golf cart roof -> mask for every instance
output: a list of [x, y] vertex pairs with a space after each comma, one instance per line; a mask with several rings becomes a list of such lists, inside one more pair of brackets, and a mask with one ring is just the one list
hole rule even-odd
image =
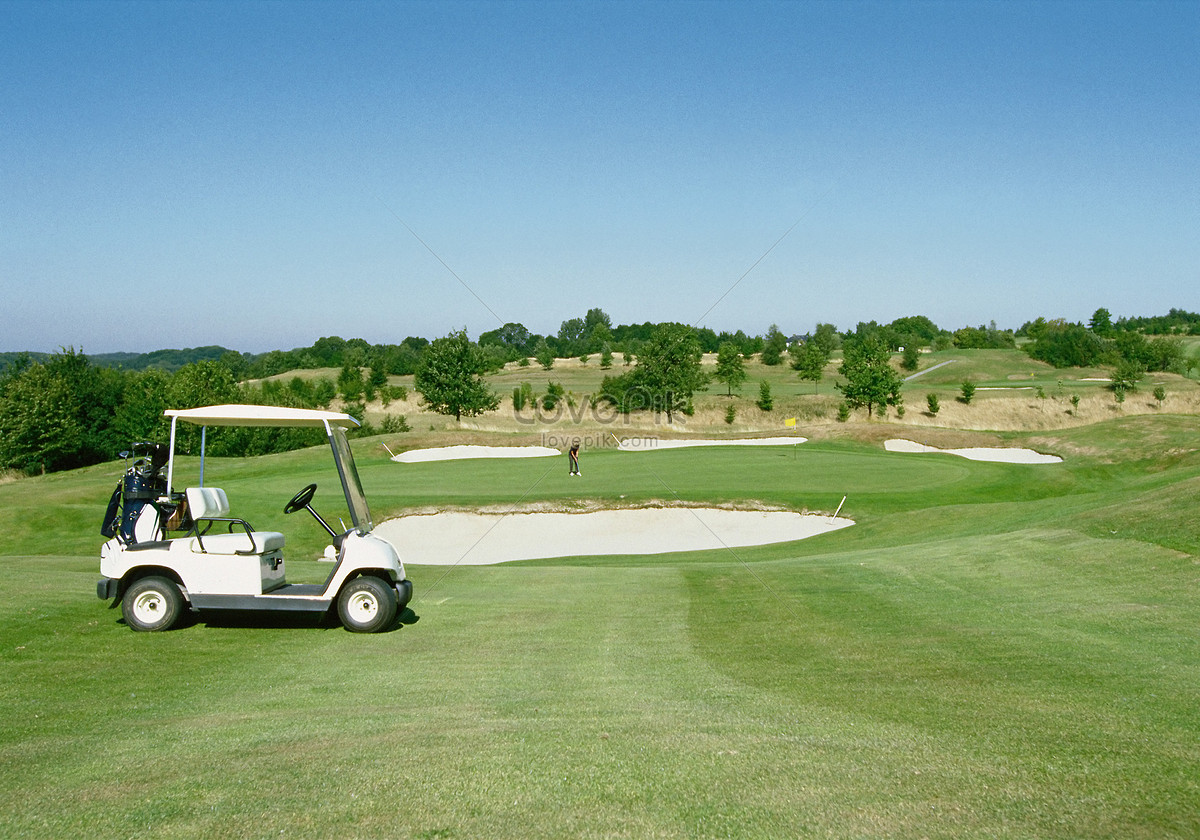
[[350, 429], [360, 427], [360, 422], [348, 414], [321, 410], [268, 406], [231, 404], [179, 410], [169, 409], [164, 412], [165, 416], [202, 426], [307, 427], [324, 428], [327, 422], [329, 426]]

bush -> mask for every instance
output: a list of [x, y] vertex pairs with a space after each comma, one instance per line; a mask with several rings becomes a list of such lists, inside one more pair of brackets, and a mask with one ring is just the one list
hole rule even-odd
[[736, 407], [731, 403], [727, 408], [725, 414], [725, 422], [728, 424], [733, 424], [736, 418]]
[[844, 401], [839, 404], [837, 418], [838, 422], [846, 422], [849, 420], [851, 411], [848, 403]]
[[387, 434], [393, 434], [404, 433], [412, 431], [404, 415], [398, 415], [386, 414], [380, 426], [380, 432]]
[[773, 400], [769, 384], [766, 380], [760, 381], [759, 397], [756, 403], [759, 409], [765, 412], [770, 412], [773, 408]]
[[961, 385], [961, 395], [958, 399], [963, 403], [969, 405], [972, 401], [976, 388], [974, 384], [969, 381], [964, 381]]
[[940, 409], [940, 402], [937, 394], [932, 392], [926, 394], [926, 400], [929, 414], [936, 416]]
[[547, 392], [542, 399], [543, 410], [550, 411], [554, 410], [565, 395], [565, 391], [562, 385], [554, 382], [549, 382], [547, 388]]

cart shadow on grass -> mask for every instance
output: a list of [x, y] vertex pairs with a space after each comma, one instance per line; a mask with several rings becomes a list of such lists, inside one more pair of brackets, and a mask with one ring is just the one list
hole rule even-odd
[[[201, 613], [190, 612], [180, 618], [175, 629], [184, 630], [201, 625], [210, 629], [244, 629], [337, 630], [343, 628], [334, 610], [315, 618], [312, 614], [281, 611], [275, 612], [225, 610], [209, 610]], [[392, 625], [379, 632], [386, 633], [398, 632], [405, 627], [417, 624], [422, 619], [411, 608], [406, 607], [398, 613]], [[117, 624], [126, 625], [124, 618], [118, 616]]]

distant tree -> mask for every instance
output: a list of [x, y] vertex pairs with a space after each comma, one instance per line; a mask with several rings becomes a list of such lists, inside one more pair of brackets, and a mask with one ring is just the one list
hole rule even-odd
[[685, 409], [690, 403], [695, 392], [706, 388], [707, 378], [701, 367], [701, 351], [694, 329], [680, 324], [662, 324], [654, 332], [651, 337], [643, 346], [633, 372], [637, 386], [644, 390], [658, 410], [666, 411], [668, 423], [673, 422], [673, 412]]
[[1119, 391], [1123, 393], [1138, 391], [1138, 384], [1145, 376], [1145, 369], [1140, 363], [1127, 359], [1122, 359], [1117, 363], [1112, 374], [1110, 387], [1115, 391]]
[[824, 370], [829, 361], [829, 356], [814, 336], [802, 344], [794, 345], [789, 351], [793, 358], [792, 365], [801, 380], [814, 382], [814, 393], [816, 393], [824, 374]]
[[719, 346], [716, 364], [716, 370], [713, 378], [727, 385], [727, 396], [732, 396], [732, 390], [740, 387], [747, 377], [743, 359], [737, 346], [731, 342], [725, 342]]
[[586, 321], [581, 318], [572, 318], [561, 323], [557, 336], [559, 347], [559, 352], [564, 359], [576, 356], [586, 348]]
[[840, 337], [834, 325], [826, 323], [818, 323], [810, 341], [818, 346], [825, 356], [827, 362], [840, 345]]
[[969, 406], [972, 401], [976, 390], [976, 386], [968, 380], [964, 380], [961, 384], [959, 401]]
[[1086, 367], [1095, 365], [1101, 362], [1107, 350], [1104, 340], [1081, 325], [1058, 320], [1044, 323], [1038, 330], [1038, 337], [1024, 348], [1031, 357], [1052, 365], [1057, 368], [1070, 367]]
[[707, 379], [701, 366], [701, 352], [694, 329], [680, 324], [662, 324], [654, 328], [651, 336], [642, 346], [634, 367], [628, 372], [616, 377], [604, 377], [596, 399], [615, 405], [623, 412], [644, 409], [666, 413], [668, 422], [673, 422], [675, 412], [689, 410], [694, 392], [706, 387]]
[[362, 399], [365, 393], [365, 383], [363, 379], [361, 368], [352, 364], [348, 353], [338, 377], [338, 390], [345, 403], [355, 403]]
[[919, 338], [922, 343], [929, 344], [937, 337], [940, 331], [938, 327], [926, 316], [911, 316], [897, 319], [887, 326], [898, 336], [906, 336]]
[[736, 404], [730, 403], [727, 407], [725, 415], [725, 421], [728, 425], [734, 423], [736, 416]]
[[378, 366], [372, 366], [369, 371], [366, 383], [366, 392], [369, 400], [373, 400], [375, 394], [377, 394], [387, 386], [387, 375], [384, 369]]
[[474, 416], [497, 409], [499, 401], [483, 379], [485, 364], [482, 352], [478, 346], [470, 342], [464, 330], [458, 330], [432, 343], [415, 375], [415, 386], [426, 406], [441, 414], [453, 415], [458, 422], [463, 415]]
[[919, 363], [919, 352], [918, 348], [915, 344], [909, 343], [904, 346], [902, 354], [901, 366], [905, 371], [913, 372], [917, 370]]
[[121, 401], [112, 420], [113, 431], [117, 438], [129, 444], [141, 441], [166, 441], [169, 434], [169, 424], [164, 414], [165, 410], [173, 407], [169, 402], [170, 376], [161, 370], [149, 369], [143, 372], [127, 374]]
[[759, 396], [756, 402], [757, 407], [762, 411], [769, 412], [773, 410], [773, 398], [769, 383], [765, 380], [760, 380]]
[[553, 351], [545, 340], [538, 344], [535, 354], [535, 358], [544, 370], [551, 370], [555, 362], [555, 355]]
[[75, 400], [66, 381], [54, 375], [44, 364], [34, 364], [6, 384], [4, 399], [0, 401], [0, 467], [18, 469], [30, 474], [68, 468], [76, 465], [83, 450], [84, 431], [77, 415]]
[[875, 331], [867, 329], [852, 335], [843, 344], [843, 363], [838, 370], [847, 381], [836, 386], [843, 395], [845, 402], [853, 409], [866, 407], [869, 419], [877, 408], [885, 410], [887, 405], [897, 405], [900, 401], [901, 378], [890, 363], [890, 353], [884, 339]]
[[602, 347], [601, 351], [600, 368], [606, 370], [611, 368], [613, 363], [613, 354], [610, 345], [606, 342]]
[[931, 392], [926, 395], [927, 406], [929, 414], [936, 416], [940, 409], [940, 401], [938, 395]]
[[783, 354], [787, 348], [787, 340], [777, 325], [773, 324], [769, 328], [760, 358], [763, 364], [770, 366], [775, 366], [781, 363]]
[[1088, 327], [1093, 334], [1102, 337], [1108, 337], [1112, 336], [1114, 331], [1111, 314], [1107, 308], [1098, 308], [1093, 314], [1089, 322]]
[[1157, 385], [1153, 391], [1153, 395], [1158, 405], [1160, 410], [1165, 399], [1166, 395], [1165, 387], [1162, 385]]
[[550, 381], [547, 386], [547, 391], [542, 400], [542, 406], [544, 410], [551, 411], [555, 409], [559, 403], [565, 396], [565, 389], [561, 384]]

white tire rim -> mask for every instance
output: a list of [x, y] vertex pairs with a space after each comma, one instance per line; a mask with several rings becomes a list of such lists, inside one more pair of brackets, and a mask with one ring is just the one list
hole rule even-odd
[[357, 592], [352, 595], [348, 602], [347, 609], [348, 614], [355, 623], [364, 624], [372, 620], [379, 611], [379, 604], [377, 599], [371, 592]]
[[151, 625], [163, 620], [167, 608], [166, 600], [162, 593], [155, 591], [146, 591], [137, 596], [133, 604], [134, 617], [143, 624]]

